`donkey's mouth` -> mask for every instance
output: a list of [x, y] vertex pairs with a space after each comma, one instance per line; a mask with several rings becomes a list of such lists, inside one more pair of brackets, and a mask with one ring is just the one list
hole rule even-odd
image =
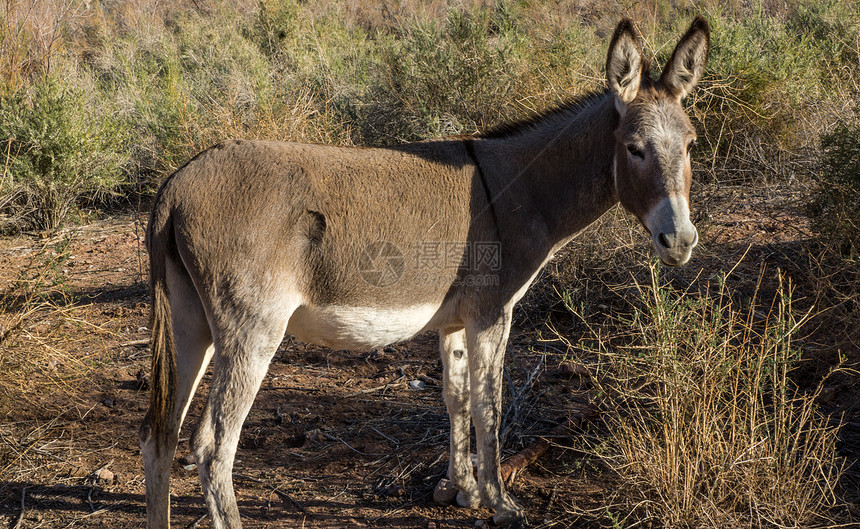
[[661, 261], [665, 265], [671, 267], [678, 267], [683, 265], [687, 263], [690, 259], [691, 254], [683, 258], [673, 258], [657, 253]]
[[690, 230], [685, 233], [670, 233], [672, 234], [658, 233], [656, 236], [652, 235], [652, 239], [654, 246], [659, 258], [665, 265], [674, 267], [683, 265], [690, 261], [693, 250], [698, 242], [698, 233], [694, 226], [689, 225]]

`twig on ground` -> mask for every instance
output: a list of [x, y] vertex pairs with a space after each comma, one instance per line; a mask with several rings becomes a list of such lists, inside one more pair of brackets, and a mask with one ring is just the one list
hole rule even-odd
[[345, 395], [341, 398], [349, 398], [365, 394], [373, 393], [381, 390], [383, 391], [390, 388], [399, 387], [407, 384], [405, 374], [394, 381], [386, 384], [372, 388], [362, 390], [352, 393]]
[[[284, 501], [288, 501], [294, 505], [299, 510], [304, 513], [307, 512], [303, 505], [293, 498], [287, 493], [280, 490], [266, 481], [249, 476], [237, 474], [236, 477], [264, 485], [277, 495]], [[198, 521], [202, 519], [202, 516]]]
[[148, 345], [150, 342], [150, 337], [145, 339], [133, 340], [128, 342], [122, 343], [118, 346], [121, 347], [137, 346]]
[[293, 498], [292, 496], [285, 492], [279, 490], [276, 488], [272, 491], [277, 495], [283, 500], [289, 502], [296, 507], [299, 511], [304, 513], [307, 512], [303, 505]]
[[120, 507], [133, 505], [131, 503], [125, 502], [121, 502], [116, 504], [101, 508], [97, 510], [82, 516], [80, 520], [88, 519]]
[[202, 514], [190, 524], [188, 525], [186, 529], [195, 529], [199, 524], [202, 521], [208, 516], [208, 513], [203, 513], [205, 514]]
[[546, 506], [544, 510], [547, 512], [549, 512], [552, 506], [556, 499], [557, 495], [557, 486], [558, 485], [554, 486]]
[[360, 455], [374, 457], [381, 456], [387, 454], [377, 453], [366, 453], [358, 450], [350, 445], [342, 439], [336, 436], [323, 432], [322, 431], [322, 435], [327, 439], [331, 441], [339, 442], [354, 452]]
[[396, 440], [385, 434], [381, 432], [373, 426], [369, 426], [371, 430], [372, 430], [376, 433], [384, 438], [393, 444], [397, 447], [399, 447], [400, 443]]
[[22, 526], [24, 518], [25, 510], [26, 487], [22, 487], [21, 494], [20, 507], [20, 511], [17, 519], [15, 524], [12, 529], [20, 529]]
[[425, 374], [419, 374], [416, 378], [423, 381], [427, 384], [435, 385], [438, 386], [442, 386], [442, 383], [438, 380]]

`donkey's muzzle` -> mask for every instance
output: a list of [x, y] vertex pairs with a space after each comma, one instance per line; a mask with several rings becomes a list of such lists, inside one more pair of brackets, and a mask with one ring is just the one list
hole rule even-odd
[[689, 220], [689, 210], [686, 198], [682, 197], [672, 196], [661, 201], [647, 217], [646, 224], [652, 235], [654, 245], [658, 255], [663, 263], [670, 266], [680, 266], [689, 261], [693, 249], [698, 242], [698, 234], [696, 228]]
[[657, 252], [663, 263], [670, 266], [677, 266], [682, 265], [689, 261], [693, 249], [698, 242], [698, 234], [696, 228], [689, 222], [687, 229], [670, 233], [659, 232], [654, 238], [654, 241]]

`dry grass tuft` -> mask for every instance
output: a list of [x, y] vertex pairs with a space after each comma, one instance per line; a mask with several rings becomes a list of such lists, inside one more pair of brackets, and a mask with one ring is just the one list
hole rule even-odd
[[[83, 326], [92, 328], [94, 326], [79, 318], [76, 297], [63, 269], [69, 257], [69, 248], [75, 236], [68, 234], [57, 241], [45, 245], [32, 256], [29, 263], [20, 270], [16, 280], [0, 296], [0, 360], [0, 412], [17, 403], [29, 401], [28, 395], [54, 392], [65, 393], [75, 384], [89, 376], [91, 367], [74, 354], [74, 342], [81, 338], [70, 339], [70, 331]], [[100, 329], [93, 328], [93, 332], [100, 333]]]
[[[623, 527], [652, 522], [664, 527], [809, 527], [824, 524], [837, 501], [835, 489], [845, 464], [835, 451], [839, 426], [828, 421], [813, 404], [823, 385], [803, 394], [791, 380], [801, 352], [794, 342], [800, 328], [809, 320], [810, 312], [800, 315], [792, 307], [792, 285], [780, 275], [776, 295], [770, 300], [758, 300], [758, 288], [750, 298], [742, 299], [727, 286], [723, 275], [704, 293], [680, 292], [662, 285], [658, 270], [652, 267], [650, 284], [637, 284], [628, 315], [618, 317], [630, 333], [622, 335], [607, 333], [608, 326], [590, 326], [589, 350], [600, 358], [596, 381], [609, 437], [597, 452], [629, 488], [628, 506], [610, 517]], [[568, 303], [569, 310], [578, 315], [578, 309]]]

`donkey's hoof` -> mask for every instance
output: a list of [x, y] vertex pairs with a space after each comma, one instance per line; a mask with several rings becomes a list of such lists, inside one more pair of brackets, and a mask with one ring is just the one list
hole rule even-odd
[[456, 496], [456, 500], [458, 505], [465, 508], [476, 509], [480, 507], [481, 503], [480, 498], [477, 492], [469, 494], [464, 491], [459, 491]]
[[514, 509], [496, 513], [493, 517], [493, 523], [498, 527], [502, 527], [506, 529], [524, 529], [528, 527], [528, 521], [524, 511], [518, 506]]
[[449, 479], [442, 478], [434, 489], [433, 497], [434, 503], [441, 506], [448, 506], [453, 504], [456, 500], [458, 492], [459, 492], [455, 485]]

